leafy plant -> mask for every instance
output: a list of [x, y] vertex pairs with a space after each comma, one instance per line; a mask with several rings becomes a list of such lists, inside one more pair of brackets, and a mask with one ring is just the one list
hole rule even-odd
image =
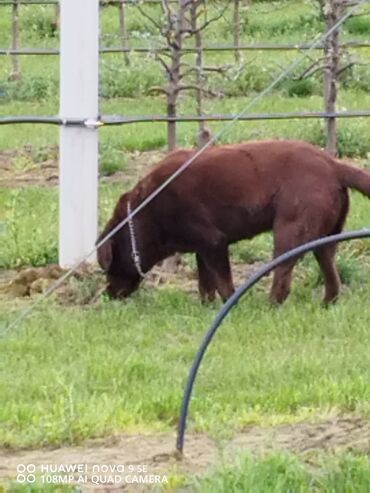
[[361, 131], [362, 124], [359, 122], [350, 122], [345, 125], [341, 124], [337, 130], [337, 144], [339, 156], [356, 157], [354, 156], [362, 157], [366, 157], [369, 151], [370, 138], [366, 132]]
[[101, 79], [101, 88], [100, 92], [101, 96], [106, 98], [123, 97], [133, 98], [143, 94], [148, 94], [150, 89], [154, 86], [161, 86], [163, 83], [163, 75], [155, 62], [149, 58], [145, 59], [139, 57], [135, 58], [133, 57], [129, 68], [124, 65], [123, 59], [119, 60], [115, 59], [109, 63], [102, 64]]
[[226, 77], [218, 75], [213, 76], [210, 82], [210, 86], [215, 92], [222, 86], [222, 90], [225, 95], [231, 97], [244, 96], [254, 92], [259, 92], [263, 90], [272, 79], [273, 75], [273, 67], [270, 65], [251, 65], [247, 64], [241, 71], [237, 68], [234, 69], [228, 72]]
[[40, 38], [48, 38], [56, 36], [57, 32], [57, 28], [56, 19], [50, 7], [51, 6], [33, 6], [33, 9], [27, 10], [23, 18], [23, 24], [25, 29], [29, 32], [36, 34]]
[[[47, 201], [40, 201], [40, 193], [36, 190], [30, 190], [24, 192], [21, 190], [13, 190], [10, 195], [6, 195], [5, 203], [4, 226], [5, 232], [2, 239], [2, 256], [0, 259], [0, 268], [12, 268], [26, 264], [34, 266], [44, 265], [50, 263], [55, 263], [57, 260], [57, 240], [56, 231], [57, 201], [53, 199], [50, 195], [47, 195]], [[40, 222], [40, 216], [46, 206], [49, 212], [47, 220]]]
[[5, 100], [22, 101], [30, 101], [34, 100], [41, 101], [51, 99], [58, 95], [59, 89], [59, 84], [58, 80], [46, 75], [42, 76], [26, 76], [20, 80], [12, 81], [4, 81], [0, 82]]
[[293, 79], [289, 79], [285, 80], [282, 84], [282, 88], [287, 92], [288, 96], [293, 97], [306, 97], [310, 96], [314, 94], [320, 94], [322, 90], [318, 83], [316, 79], [310, 78], [302, 79], [297, 80]]
[[347, 21], [346, 24], [346, 28], [350, 34], [369, 34], [370, 32], [370, 16], [368, 13], [367, 15], [361, 16], [354, 16]]

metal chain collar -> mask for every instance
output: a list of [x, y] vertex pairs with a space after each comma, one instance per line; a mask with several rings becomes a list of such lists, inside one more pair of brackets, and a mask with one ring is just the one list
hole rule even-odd
[[140, 276], [143, 278], [145, 277], [145, 273], [142, 271], [141, 264], [141, 260], [139, 252], [137, 246], [134, 224], [133, 220], [131, 216], [131, 210], [130, 201], [128, 201], [127, 206], [127, 216], [131, 243], [132, 253], [131, 255], [134, 262], [136, 268]]

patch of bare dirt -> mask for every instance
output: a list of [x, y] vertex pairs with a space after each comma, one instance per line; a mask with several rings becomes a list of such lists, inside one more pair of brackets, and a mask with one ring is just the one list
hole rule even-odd
[[275, 427], [262, 428], [255, 426], [246, 428], [243, 432], [239, 434], [227, 445], [226, 450], [230, 452], [249, 450], [251, 453], [255, 450], [261, 450], [264, 452], [274, 450], [279, 450], [297, 453], [303, 453], [315, 450], [335, 450], [348, 451], [352, 450], [368, 454], [370, 451], [370, 422], [357, 417], [339, 417], [319, 423], [301, 423], [290, 425], [283, 425]]
[[[210, 466], [221, 460], [232, 461], [236, 454], [249, 453], [258, 455], [274, 451], [282, 451], [303, 454], [316, 451], [356, 451], [370, 454], [370, 422], [354, 417], [338, 417], [318, 423], [303, 423], [270, 427], [261, 427], [253, 426], [246, 428], [225, 445], [221, 446], [204, 434], [190, 434], [186, 437], [184, 457], [179, 457], [175, 452], [175, 434], [118, 436], [107, 439], [91, 440], [78, 447], [63, 447], [56, 449], [24, 450], [16, 451], [0, 450], [0, 481], [3, 483], [16, 478], [18, 464], [35, 464], [36, 472], [40, 471], [41, 465], [50, 464], [59, 466], [64, 465], [83, 464], [87, 466], [88, 481], [82, 491], [92, 491], [99, 488], [89, 482], [93, 465], [123, 466], [127, 472], [129, 467], [146, 465], [148, 474], [159, 475], [204, 473]], [[104, 491], [152, 491], [150, 486], [119, 486], [112, 484], [101, 486]]]
[[0, 152], [0, 188], [13, 188], [31, 186], [52, 186], [58, 184], [58, 149], [54, 146], [46, 147], [36, 152], [31, 146], [26, 146], [18, 150], [10, 150]]
[[[41, 149], [34, 150], [31, 146], [26, 146], [19, 150], [0, 151], [0, 188], [17, 188], [31, 186], [54, 186], [58, 185], [59, 176], [58, 153], [58, 146], [47, 146]], [[116, 172], [109, 175], [101, 174], [100, 178], [102, 182], [119, 182], [125, 184], [130, 184], [134, 181], [140, 179], [149, 169], [149, 168], [157, 163], [164, 157], [165, 153], [161, 151], [156, 150], [143, 152], [135, 151], [126, 153], [128, 163], [127, 168], [123, 171]]]

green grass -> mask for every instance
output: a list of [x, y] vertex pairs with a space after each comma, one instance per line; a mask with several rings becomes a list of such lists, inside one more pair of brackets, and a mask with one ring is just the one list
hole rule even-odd
[[[0, 213], [2, 247], [0, 259], [0, 268], [12, 268], [24, 265], [41, 265], [57, 262], [58, 214], [58, 192], [56, 188], [30, 188], [24, 190], [14, 189], [0, 190], [0, 202], [2, 206]], [[101, 209], [101, 225], [106, 221], [118, 197], [123, 191], [118, 183], [114, 185], [101, 187], [100, 199]]]
[[[263, 121], [237, 122], [222, 138], [220, 142], [230, 142], [277, 137], [294, 138], [302, 139], [321, 145], [325, 143], [323, 125], [317, 120], [271, 120]], [[105, 159], [114, 154], [113, 159], [117, 159], [117, 152], [128, 150], [146, 150], [166, 147], [166, 124], [146, 122], [116, 127], [103, 127], [100, 132], [101, 151], [106, 153]], [[57, 145], [59, 132], [57, 127], [36, 125], [4, 125], [0, 137], [0, 150], [15, 149], [30, 145], [35, 151], [48, 145]], [[341, 155], [366, 157], [370, 146], [370, 118], [359, 119], [338, 120], [339, 142], [339, 151]], [[306, 97], [290, 97], [282, 92], [279, 97], [272, 94], [253, 106], [249, 112], [258, 113], [313, 111], [322, 109], [322, 98], [317, 95]], [[165, 114], [165, 100], [161, 97], [142, 97], [138, 100], [130, 98], [116, 98], [102, 101], [101, 105], [102, 113], [128, 115]], [[215, 114], [219, 113], [234, 114], [240, 111], [254, 96], [244, 97], [234, 97], [206, 101], [205, 109], [208, 113]], [[8, 114], [55, 114], [57, 109], [54, 103], [12, 102], [3, 106]], [[370, 93], [345, 89], [340, 92], [338, 110], [351, 109], [355, 110], [370, 106]], [[195, 145], [197, 125], [193, 123], [179, 123], [178, 128], [178, 145], [187, 146]], [[180, 101], [179, 114], [190, 115], [194, 110], [194, 102], [189, 96]], [[221, 122], [213, 122], [208, 125], [215, 133], [226, 125]]]
[[[202, 307], [198, 300], [178, 291], [152, 291], [144, 289], [126, 303], [103, 301], [95, 309], [60, 308], [49, 300], [9, 338], [1, 340], [2, 396], [0, 444], [16, 447], [77, 443], [86, 438], [124, 432], [143, 432], [175, 429], [183, 388], [188, 369], [202, 335], [216, 313], [216, 307]], [[370, 314], [367, 302], [370, 290], [369, 282], [365, 281], [343, 295], [338, 305], [325, 311], [311, 291], [297, 282], [293, 296], [281, 310], [268, 309], [266, 293], [257, 290], [250, 294], [231, 315], [217, 337], [204, 362], [192, 402], [189, 420], [190, 430], [206, 431], [216, 436], [224, 436], [240, 426], [253, 423], [261, 424], [298, 421], [332, 410], [370, 417], [369, 390], [370, 367], [368, 322]]]
[[370, 461], [365, 457], [358, 457], [354, 455], [347, 455], [328, 457], [322, 454], [307, 464], [293, 456], [278, 454], [257, 459], [249, 457], [241, 458], [236, 466], [226, 466], [222, 469], [216, 469], [213, 474], [194, 483], [194, 489], [199, 493], [225, 492], [230, 493], [313, 493], [344, 493], [348, 492], [357, 493], [364, 493], [370, 490]]
[[[80, 443], [87, 438], [116, 434], [175, 430], [183, 388], [194, 353], [221, 303], [202, 307], [196, 297], [175, 289], [151, 289], [144, 287], [125, 303], [101, 299], [95, 306], [60, 306], [53, 298], [40, 305], [29, 319], [10, 335], [0, 340], [0, 395], [0, 444], [16, 448]], [[270, 309], [267, 300], [268, 279], [255, 287], [229, 316], [204, 359], [190, 408], [189, 431], [204, 431], [221, 440], [243, 426], [296, 422], [330, 414], [351, 413], [370, 419], [369, 295], [370, 253], [369, 240], [342, 244], [337, 259], [346, 288], [337, 305], [326, 310], [321, 307], [321, 280], [313, 256], [308, 256], [297, 266], [293, 294], [281, 309]], [[360, 455], [329, 456], [321, 453], [309, 458], [278, 454], [261, 457], [240, 457], [236, 464], [225, 463], [204, 476], [195, 478], [172, 476], [171, 487], [203, 492], [369, 492], [369, 459]], [[57, 262], [58, 195], [55, 188], [0, 190], [0, 269]], [[149, 56], [130, 55], [131, 65], [126, 68], [122, 54], [101, 56], [100, 106], [103, 114], [139, 115], [166, 114], [165, 97], [151, 94], [151, 87], [163, 84], [164, 74], [159, 64]], [[236, 67], [233, 53], [206, 53], [206, 65], [232, 65], [226, 76], [209, 76], [211, 89], [224, 92], [224, 97], [204, 99], [206, 113], [237, 113], [298, 56], [296, 52], [261, 52], [243, 52], [244, 68]], [[0, 57], [0, 115], [52, 115], [58, 113], [59, 57], [21, 57], [22, 80], [14, 84], [8, 80], [11, 69], [11, 57]], [[311, 40], [323, 27], [316, 1], [295, 1], [283, 2], [255, 1], [243, 13], [243, 43], [298, 43]], [[119, 127], [103, 127], [100, 131], [101, 172], [107, 174], [130, 167], [127, 151], [166, 148], [166, 124], [141, 123]], [[57, 127], [36, 125], [1, 126], [0, 151], [13, 150], [15, 168], [39, 164], [48, 152], [56, 153], [59, 131]], [[322, 110], [322, 76], [305, 81], [285, 80], [268, 96], [248, 111], [265, 113]], [[279, 137], [304, 139], [323, 146], [323, 125], [315, 120], [240, 122], [222, 137], [222, 142]], [[369, 49], [350, 50], [363, 63], [344, 73], [339, 87], [338, 110], [370, 108]], [[58, 47], [58, 38], [50, 30], [53, 7], [21, 6], [21, 47]], [[370, 145], [370, 119], [338, 120], [339, 152], [346, 156], [359, 156], [368, 161]], [[143, 20], [133, 6], [125, 9], [133, 46], [158, 46], [162, 41], [149, 21]], [[271, 255], [271, 234], [232, 246], [234, 262], [267, 261]], [[107, 6], [102, 13], [103, 45], [116, 46], [120, 44], [117, 8]], [[369, 201], [355, 193], [347, 230], [369, 226]], [[100, 225], [104, 223], [128, 180], [124, 184], [100, 186]], [[351, 19], [342, 30], [342, 40], [369, 40], [369, 14]], [[231, 9], [227, 18], [208, 27], [206, 43], [232, 43]], [[0, 6], [0, 46], [10, 46], [10, 7]], [[14, 319], [27, 301], [1, 302], [0, 325]], [[178, 145], [194, 146], [197, 124], [178, 124]], [[180, 96], [178, 114], [195, 113], [193, 93]], [[39, 491], [11, 484], [7, 491]], [[157, 6], [144, 6], [155, 16], [160, 16]], [[213, 133], [224, 127], [224, 123], [211, 123]], [[296, 79], [309, 62], [305, 62], [293, 73]], [[22, 147], [31, 149], [24, 162]], [[191, 63], [193, 55], [184, 58]]]
[[[0, 412], [1, 422], [0, 443], [15, 447], [78, 442], [88, 437], [110, 434], [124, 430], [133, 432], [171, 429], [175, 426], [185, 377], [201, 336], [215, 314], [218, 306], [201, 306], [197, 298], [175, 290], [151, 290], [144, 288], [126, 302], [101, 301], [95, 308], [61, 307], [51, 301], [42, 305], [13, 335], [0, 341], [2, 369], [1, 393], [4, 404]], [[245, 424], [298, 420], [326, 409], [370, 415], [368, 382], [370, 375], [368, 309], [370, 261], [369, 241], [342, 245], [339, 256], [342, 269], [347, 269], [348, 289], [336, 306], [324, 311], [320, 305], [316, 265], [309, 256], [297, 269], [299, 275], [288, 303], [281, 310], [269, 309], [265, 289], [256, 288], [230, 316], [206, 358], [192, 404], [190, 419], [191, 429], [223, 434]], [[56, 189], [28, 189], [19, 193], [5, 189], [1, 193], [7, 208], [2, 219], [5, 223], [2, 240], [5, 247], [4, 266], [16, 266], [23, 262], [38, 264], [56, 260]], [[264, 235], [250, 242], [244, 242], [234, 247], [233, 256], [239, 261], [244, 250], [267, 260], [271, 256], [270, 235]], [[355, 193], [348, 228], [359, 228], [368, 224], [369, 201]], [[101, 187], [101, 222], [105, 220], [121, 190], [119, 185]], [[16, 313], [3, 313], [3, 321], [14, 319]]]
[[[163, 68], [151, 56], [130, 54], [131, 65], [126, 68], [122, 54], [101, 56], [101, 112], [107, 114], [137, 115], [166, 114], [165, 97], [151, 95], [150, 88], [164, 84]], [[242, 70], [235, 65], [233, 53], [205, 53], [206, 65], [231, 65], [226, 76], [209, 75], [209, 86], [216, 91], [222, 90], [226, 97], [205, 100], [205, 113], [237, 113], [259, 92], [265, 88], [298, 54], [292, 52], [247, 52], [243, 54], [246, 64]], [[0, 57], [0, 115], [39, 114], [58, 114], [59, 57], [28, 56], [20, 58], [23, 76], [20, 82], [10, 82], [11, 57]], [[312, 39], [315, 33], [323, 30], [316, 2], [294, 2], [276, 2], [271, 6], [264, 2], [257, 2], [242, 14], [244, 25], [243, 42], [294, 42]], [[166, 148], [166, 124], [141, 123], [132, 125], [101, 130], [103, 171], [109, 173], [125, 167], [119, 162], [123, 150]], [[253, 112], [269, 112], [319, 110], [323, 109], [321, 76], [305, 81], [298, 81], [288, 78], [267, 98], [249, 110]], [[322, 145], [324, 141], [322, 125], [317, 121], [285, 121], [246, 122], [235, 125], [223, 140], [232, 141], [271, 137], [301, 138]], [[344, 74], [338, 102], [338, 110], [369, 108], [370, 71], [366, 64], [369, 54], [369, 49], [356, 50], [356, 58], [365, 64], [356, 66]], [[54, 7], [22, 6], [21, 13], [22, 46], [57, 47], [59, 39], [47, 33]], [[51, 143], [56, 145], [58, 141], [58, 129], [50, 126], [20, 125], [2, 127], [0, 138], [0, 150], [20, 148], [25, 145], [30, 145], [37, 150]], [[339, 154], [366, 157], [370, 144], [369, 119], [339, 121]], [[148, 20], [144, 20], [134, 7], [127, 7], [128, 31], [134, 35], [133, 44], [153, 46], [158, 44], [158, 38]], [[104, 43], [114, 45], [120, 44], [117, 8], [107, 7], [102, 11], [102, 31]], [[231, 9], [226, 18], [207, 28], [205, 36], [213, 42], [231, 42]], [[353, 18], [343, 30], [343, 39], [366, 39], [366, 30], [355, 27], [365, 25], [368, 15]], [[193, 145], [196, 139], [197, 124], [178, 124], [178, 145]], [[7, 46], [10, 42], [10, 8], [2, 6], [0, 21], [0, 44]], [[178, 114], [190, 114], [195, 112], [193, 93], [189, 93], [180, 97]], [[152, 15], [159, 16], [159, 6], [145, 6]], [[305, 61], [293, 74], [296, 78], [311, 61]], [[210, 127], [215, 132], [225, 124], [211, 123]], [[192, 54], [185, 57], [188, 62], [195, 60]], [[311, 56], [320, 57], [320, 51]]]
[[[370, 463], [369, 458], [348, 453], [344, 454], [328, 455], [321, 453], [313, 455], [306, 461], [289, 454], [275, 453], [260, 457], [240, 456], [233, 463], [219, 464], [213, 467], [210, 473], [205, 474], [194, 477], [175, 472], [166, 474], [168, 482], [165, 486], [156, 488], [152, 491], [175, 492], [187, 491], [196, 493], [288, 493], [364, 493], [370, 490]], [[14, 483], [7, 486], [7, 493], [37, 493], [41, 492], [70, 493], [78, 491], [78, 487], [66, 486], [53, 486], [36, 483], [27, 487]]]

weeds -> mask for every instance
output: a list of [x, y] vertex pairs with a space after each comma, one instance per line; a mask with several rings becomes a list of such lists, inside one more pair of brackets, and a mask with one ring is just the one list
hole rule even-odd
[[359, 16], [355, 16], [349, 19], [346, 24], [346, 28], [350, 34], [370, 34], [370, 14], [366, 14], [368, 15]]
[[200, 493], [216, 492], [250, 493], [255, 492], [274, 493], [297, 492], [301, 493], [318, 492], [341, 492], [350, 491], [356, 493], [361, 493], [370, 490], [370, 461], [365, 457], [361, 457], [351, 454], [343, 454], [326, 457], [323, 453], [316, 454], [305, 461], [292, 455], [275, 453], [259, 457], [246, 456], [238, 459], [237, 464], [228, 465], [214, 470], [204, 478], [200, 478], [194, 482], [196, 491]]
[[102, 143], [100, 146], [100, 157], [99, 161], [100, 171], [102, 175], [110, 175], [116, 172], [124, 170], [127, 166], [127, 159], [125, 154], [122, 149], [119, 149], [107, 143]]
[[49, 6], [33, 6], [33, 8], [26, 10], [21, 17], [22, 21], [22, 26], [24, 30], [34, 36], [41, 38], [52, 38], [58, 36], [58, 31], [56, 23], [56, 18], [54, 13], [53, 15], [53, 7]]
[[[4, 191], [0, 192], [1, 195], [5, 196], [4, 205], [4, 222], [6, 234], [2, 246], [2, 256], [0, 259], [0, 268], [18, 267], [25, 264], [34, 266], [57, 262], [57, 239], [56, 235], [57, 215], [57, 207], [56, 194], [47, 195], [47, 200], [39, 201], [40, 196], [37, 190], [29, 190], [25, 193], [15, 189], [8, 194]], [[48, 214], [44, 221], [40, 221], [40, 216], [45, 214], [45, 209], [48, 209]]]
[[58, 95], [59, 87], [59, 81], [46, 75], [41, 76], [36, 76], [24, 77], [20, 80], [14, 81], [4, 81], [0, 82], [3, 93], [3, 98], [7, 101], [45, 101], [54, 98]]
[[125, 66], [123, 59], [109, 62], [104, 62], [102, 66], [100, 95], [105, 98], [128, 97], [137, 97], [140, 95], [147, 95], [150, 89], [155, 86], [161, 86], [164, 81], [164, 77], [156, 63], [150, 59], [144, 59], [139, 57], [135, 60], [131, 57], [132, 62], [129, 68]]

